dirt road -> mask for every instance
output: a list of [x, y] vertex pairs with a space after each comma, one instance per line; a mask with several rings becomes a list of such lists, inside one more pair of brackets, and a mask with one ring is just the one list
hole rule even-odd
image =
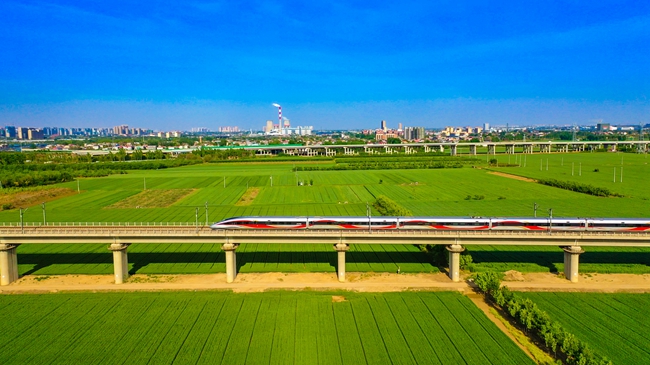
[[[326, 273], [253, 273], [238, 275], [234, 283], [227, 284], [225, 274], [179, 275], [134, 275], [125, 284], [115, 285], [111, 275], [25, 276], [16, 282], [0, 288], [0, 293], [22, 293], [72, 291], [149, 291], [176, 290], [231, 290], [235, 292], [262, 292], [268, 290], [346, 290], [364, 292], [386, 292], [410, 290], [447, 290], [470, 292], [471, 288], [465, 280], [455, 284], [443, 273], [427, 274], [347, 273], [347, 282], [339, 283], [334, 274]], [[523, 274], [510, 271], [503, 283], [512, 289], [518, 291], [565, 291], [610, 292], [650, 292], [650, 275], [618, 274], [593, 274], [581, 275], [578, 283], [572, 283], [554, 274], [542, 273]]]

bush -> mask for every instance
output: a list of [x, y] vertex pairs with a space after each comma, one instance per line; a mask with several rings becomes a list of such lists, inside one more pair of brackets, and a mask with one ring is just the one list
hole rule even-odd
[[382, 195], [377, 197], [377, 199], [373, 205], [379, 212], [383, 216], [411, 216], [414, 214], [407, 209], [401, 206], [397, 203], [389, 198]]
[[481, 273], [477, 273], [474, 277], [474, 283], [476, 284], [480, 291], [491, 296], [497, 291], [500, 287], [501, 282], [499, 274], [495, 272], [485, 272]]
[[621, 195], [612, 192], [608, 189], [594, 186], [586, 184], [581, 184], [576, 182], [570, 181], [561, 181], [553, 179], [539, 179], [538, 183], [545, 185], [559, 188], [586, 194], [597, 196], [607, 197], [612, 196], [621, 197]]

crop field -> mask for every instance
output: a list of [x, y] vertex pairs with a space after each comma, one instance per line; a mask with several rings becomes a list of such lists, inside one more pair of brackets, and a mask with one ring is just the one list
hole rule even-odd
[[[470, 269], [477, 272], [486, 271], [504, 272], [510, 270], [514, 270], [522, 272], [563, 272], [564, 268], [563, 257], [563, 252], [559, 247], [545, 246], [500, 246], [467, 246], [467, 251], [471, 254], [473, 261]], [[586, 252], [580, 255], [580, 273], [620, 273], [643, 274], [650, 273], [650, 252], [647, 248], [627, 247], [582, 247]]]
[[[219, 244], [137, 244], [129, 247], [128, 254], [130, 274], [176, 274], [221, 273], [225, 272], [225, 258]], [[113, 274], [113, 257], [105, 245], [85, 244], [54, 244], [52, 245], [21, 245], [18, 249], [20, 275]], [[242, 244], [237, 251], [238, 272], [336, 272], [336, 254], [331, 245], [296, 245]], [[353, 272], [395, 272], [399, 269], [404, 273], [438, 272], [439, 269], [429, 262], [427, 256], [421, 253], [414, 245], [354, 245], [346, 255], [346, 270]]]
[[118, 293], [82, 294], [0, 295], [0, 306], [6, 315], [0, 325], [0, 363], [54, 363], [65, 359], [67, 363], [106, 364], [123, 363], [127, 358], [129, 364], [317, 364], [534, 364], [531, 360], [478, 309], [465, 297], [456, 293], [438, 293], [416, 292], [377, 294], [293, 292], [274, 292], [255, 294], [235, 294], [223, 292], [179, 292], [175, 293]]
[[[366, 204], [374, 202], [376, 196], [385, 195], [417, 215], [470, 216], [532, 216], [534, 203], [538, 205], [538, 215], [545, 216], [550, 208], [554, 216], [605, 217], [650, 217], [650, 190], [646, 185], [650, 178], [650, 166], [646, 155], [614, 153], [572, 153], [570, 154], [500, 155], [484, 157], [498, 159], [501, 164], [518, 165], [522, 160], [522, 167], [501, 167], [492, 169], [534, 178], [551, 178], [574, 181], [604, 187], [625, 196], [620, 198], [602, 198], [492, 174], [484, 169], [470, 168], [411, 170], [291, 171], [296, 166], [314, 166], [307, 159], [302, 163], [229, 163], [198, 165], [150, 171], [131, 171], [127, 174], [79, 180], [80, 193], [46, 203], [47, 222], [180, 222], [205, 224], [228, 217], [248, 215], [366, 215]], [[135, 265], [137, 272], [175, 272], [183, 266], [194, 266], [200, 273], [221, 269], [212, 259], [220, 261], [218, 248], [146, 245], [128, 249], [134, 259], [142, 258], [143, 265]], [[556, 248], [477, 247], [469, 249], [476, 255], [474, 270], [488, 270], [555, 271], [562, 266], [562, 253]], [[590, 248], [581, 258], [583, 272], [648, 272], [648, 264], [639, 253], [647, 250], [621, 248], [612, 253], [606, 249]], [[332, 271], [330, 248], [304, 247], [305, 255], [289, 245], [276, 248], [282, 251], [290, 250], [275, 267], [289, 271]], [[193, 189], [192, 193], [164, 208], [113, 208], [144, 192], [148, 192]], [[25, 273], [46, 270], [65, 271], [57, 264], [34, 270], [45, 260], [43, 249], [24, 246], [18, 252], [31, 255], [19, 260]], [[365, 253], [358, 257], [378, 257], [379, 263], [369, 262], [365, 264], [349, 261], [351, 271], [369, 266], [392, 271], [398, 266], [409, 268], [409, 263]], [[84, 252], [80, 248], [59, 246], [64, 250], [58, 258], [70, 261], [83, 258]], [[25, 222], [43, 222], [42, 208], [38, 205], [27, 208], [24, 215]], [[17, 209], [0, 211], [0, 222], [19, 222], [20, 215]], [[257, 255], [243, 266], [241, 270], [265, 270], [267, 262], [258, 263]], [[255, 198], [242, 205], [237, 203], [250, 187], [258, 189]], [[620, 172], [621, 160], [624, 168], [623, 182], [613, 182], [613, 168]], [[77, 181], [56, 185], [77, 190]], [[87, 257], [101, 261], [106, 248], [96, 248], [101, 255]], [[311, 250], [322, 250], [325, 254], [310, 254]], [[426, 261], [422, 254], [417, 262]]]
[[585, 293], [522, 293], [520, 294], [531, 299], [566, 329], [588, 344], [593, 349], [606, 356], [616, 364], [646, 364], [650, 358], [650, 320], [647, 314], [647, 309], [650, 304], [650, 294], [607, 294]]

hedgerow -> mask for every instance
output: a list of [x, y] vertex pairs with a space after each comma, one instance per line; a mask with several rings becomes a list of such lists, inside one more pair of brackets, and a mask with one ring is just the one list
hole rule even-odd
[[609, 189], [586, 184], [583, 184], [571, 181], [562, 181], [554, 179], [538, 179], [537, 182], [544, 185], [555, 187], [576, 192], [597, 196], [606, 197], [613, 196], [617, 197], [621, 197], [621, 195], [616, 193], [611, 192]]
[[483, 293], [522, 327], [528, 333], [541, 339], [548, 350], [555, 355], [559, 352], [565, 360], [565, 364], [572, 365], [612, 365], [612, 362], [603, 356], [590, 349], [588, 345], [566, 330], [557, 322], [553, 321], [547, 313], [539, 308], [532, 300], [523, 298], [509, 290], [507, 286], [501, 287], [499, 274], [492, 272], [485, 272], [474, 275], [474, 282], [482, 293]]

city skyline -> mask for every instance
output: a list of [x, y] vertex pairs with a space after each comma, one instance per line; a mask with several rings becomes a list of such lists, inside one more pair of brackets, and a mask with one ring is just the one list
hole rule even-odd
[[164, 3], [132, 3], [83, 4], [65, 1], [42, 3], [7, 1], [0, 5], [6, 21], [0, 35], [5, 55], [0, 62], [0, 125], [83, 127], [107, 127], [124, 124], [168, 130], [188, 130], [199, 125], [216, 131], [219, 126], [238, 125], [242, 130], [257, 129], [277, 114], [272, 102], [282, 104], [284, 114], [296, 125], [313, 125], [315, 129], [361, 129], [376, 125], [378, 120], [437, 129], [449, 125], [493, 125], [588, 124], [600, 119], [613, 124], [650, 123], [650, 77], [646, 68], [650, 39], [650, 5], [641, 2], [555, 3], [536, 4], [464, 2], [436, 4], [379, 2], [364, 6], [348, 2], [308, 5], [285, 1], [232, 3], [194, 2], [190, 4]]

